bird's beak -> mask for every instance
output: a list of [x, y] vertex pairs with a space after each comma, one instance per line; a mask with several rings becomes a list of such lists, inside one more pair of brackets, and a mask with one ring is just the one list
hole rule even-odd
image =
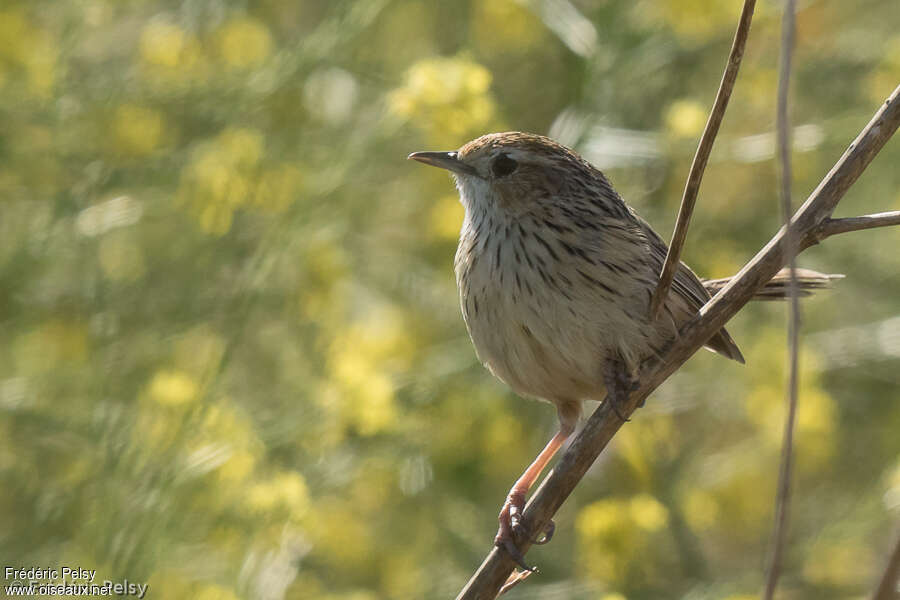
[[457, 152], [453, 151], [451, 152], [415, 152], [408, 155], [408, 159], [415, 160], [433, 166], [445, 169], [458, 174], [477, 175], [476, 171], [470, 166], [459, 160]]

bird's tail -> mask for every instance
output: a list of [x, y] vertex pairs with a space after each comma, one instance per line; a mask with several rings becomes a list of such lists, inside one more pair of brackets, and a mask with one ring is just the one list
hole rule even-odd
[[[803, 297], [812, 295], [815, 291], [830, 287], [831, 281], [843, 278], [842, 274], [824, 274], [811, 270], [797, 268], [798, 296]], [[780, 271], [768, 282], [754, 294], [753, 300], [782, 300], [787, 298], [789, 294], [790, 271], [786, 268]], [[737, 345], [725, 329], [722, 329], [707, 342], [706, 346], [716, 352], [743, 364], [745, 361]], [[728, 283], [731, 278], [710, 280], [702, 280], [703, 285], [710, 294], [714, 295]]]
[[[824, 274], [809, 269], [797, 268], [798, 297], [806, 297], [811, 295], [816, 291], [830, 287], [832, 281], [844, 278], [843, 274]], [[789, 284], [790, 278], [789, 269], [785, 268], [780, 271], [768, 282], [754, 294], [753, 300], [782, 300], [787, 298], [789, 294]], [[723, 279], [702, 280], [703, 285], [710, 294], [714, 295], [729, 282], [732, 278], [721, 278]]]

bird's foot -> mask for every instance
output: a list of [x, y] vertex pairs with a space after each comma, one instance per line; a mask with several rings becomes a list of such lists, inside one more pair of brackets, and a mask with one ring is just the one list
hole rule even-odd
[[639, 387], [639, 382], [635, 376], [628, 372], [622, 363], [617, 361], [609, 361], [606, 366], [604, 376], [607, 392], [607, 396], [606, 400], [617, 417], [624, 422], [628, 422], [631, 420], [623, 415], [622, 408], [627, 402], [629, 395]]
[[499, 515], [499, 529], [494, 541], [495, 546], [505, 549], [514, 561], [525, 570], [531, 572], [538, 572], [536, 567], [528, 566], [518, 545], [519, 541], [530, 539], [532, 543], [540, 545], [548, 543], [552, 537], [555, 530], [555, 523], [551, 520], [537, 538], [531, 539], [529, 528], [524, 524], [523, 515], [525, 503], [525, 494], [520, 492], [511, 492], [508, 496]]

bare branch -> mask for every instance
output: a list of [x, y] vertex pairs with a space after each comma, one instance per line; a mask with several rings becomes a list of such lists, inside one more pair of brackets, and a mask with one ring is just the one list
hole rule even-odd
[[[790, 256], [797, 253], [825, 220], [829, 218], [844, 195], [900, 125], [900, 87], [898, 87], [791, 219], [792, 246], [787, 243], [784, 226], [744, 268], [681, 329], [679, 338], [665, 351], [659, 360], [644, 365], [639, 374], [640, 386], [618, 410], [627, 417], [664, 381], [670, 376], [752, 298], [755, 292], [776, 274]], [[593, 414], [527, 504], [522, 518], [530, 531], [543, 531], [550, 520], [623, 423], [605, 401]], [[508, 554], [494, 547], [479, 568], [459, 594], [457, 600], [493, 600], [515, 566]], [[522, 542], [520, 550], [525, 553], [531, 545], [527, 540]]]
[[801, 251], [834, 235], [877, 228], [900, 225], [900, 211], [889, 211], [886, 212], [847, 218], [826, 218], [815, 228], [807, 233], [800, 245]]
[[745, 0], [740, 18], [724, 73], [711, 111], [692, 163], [684, 191], [672, 238], [658, 283], [650, 302], [650, 314], [653, 319], [657, 317], [670, 288], [679, 263], [703, 174], [736, 80], [748, 36], [756, 0]]
[[824, 222], [820, 228], [820, 240], [824, 239], [833, 235], [856, 231], [889, 226], [900, 225], [900, 211], [889, 211], [886, 212], [854, 217], [834, 219], [829, 219]]
[[[769, 600], [773, 598], [781, 570], [781, 560], [786, 540], [790, 508], [793, 459], [793, 443], [798, 396], [798, 376], [800, 311], [798, 295], [796, 256], [792, 252], [789, 256], [789, 290], [790, 308], [787, 343], [789, 352], [787, 402], [775, 505], [775, 521], [763, 599]], [[786, 0], [783, 17], [776, 122], [780, 163], [781, 205], [787, 246], [793, 247], [793, 233], [789, 225], [792, 212], [791, 201], [791, 188], [790, 121], [788, 105], [791, 65], [794, 46], [795, 22], [795, 0]]]
[[897, 541], [883, 573], [878, 586], [871, 596], [872, 600], [897, 600], [900, 596], [900, 537], [899, 535]]

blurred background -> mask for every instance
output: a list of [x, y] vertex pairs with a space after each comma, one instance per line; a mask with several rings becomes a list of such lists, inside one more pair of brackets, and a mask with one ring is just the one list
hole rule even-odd
[[[463, 212], [447, 174], [404, 160], [411, 150], [450, 150], [485, 132], [515, 129], [546, 133], [576, 148], [605, 172], [627, 200], [668, 239], [694, 148], [716, 90], [741, 1], [561, 0], [484, 1], [326, 0], [3, 0], [0, 20], [0, 564], [98, 569], [97, 577], [150, 583], [149, 598], [374, 600], [453, 597], [490, 547], [506, 490], [556, 429], [551, 406], [517, 398], [477, 363], [459, 313], [451, 262]], [[656, 393], [624, 428], [560, 512], [555, 540], [528, 555], [543, 570], [508, 598], [741, 599], [758, 595], [770, 531], [783, 416], [785, 305], [749, 305], [729, 326], [748, 359], [745, 368], [702, 351]], [[859, 598], [872, 589], [900, 520], [900, 229], [842, 235], [802, 254], [800, 265], [848, 277], [803, 304], [802, 376], [791, 531], [781, 591], [783, 598]], [[800, 2], [793, 91], [795, 204], [806, 197], [900, 80], [900, 4], [893, 0]], [[778, 228], [773, 135], [780, 3], [759, 3], [742, 71], [701, 191], [685, 260], [706, 277], [731, 276]], [[838, 216], [900, 208], [900, 139], [893, 139], [848, 194]]]

